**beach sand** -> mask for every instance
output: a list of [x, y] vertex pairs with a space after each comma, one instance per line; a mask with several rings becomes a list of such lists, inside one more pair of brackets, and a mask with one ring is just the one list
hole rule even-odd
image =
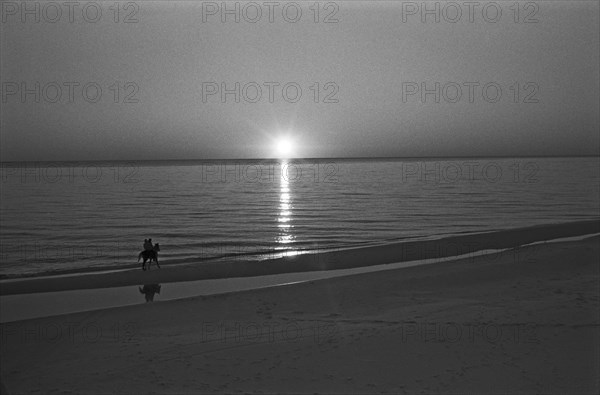
[[539, 225], [527, 227], [451, 236], [429, 240], [404, 240], [397, 243], [334, 250], [315, 254], [301, 254], [260, 261], [238, 261], [234, 259], [224, 262], [205, 262], [191, 261], [190, 264], [163, 265], [160, 270], [140, 271], [140, 265], [127, 265], [125, 269], [100, 272], [89, 272], [88, 268], [82, 268], [83, 272], [66, 271], [60, 276], [58, 271], [49, 276], [40, 277], [14, 278], [0, 282], [0, 295], [13, 295], [27, 293], [54, 292], [72, 290], [132, 286], [155, 283], [165, 283], [243, 277], [252, 277], [278, 274], [347, 269], [402, 262], [420, 261], [466, 255], [472, 255], [481, 250], [500, 250], [553, 239], [581, 236], [600, 233], [600, 219], [563, 223]]
[[1, 379], [9, 393], [235, 393], [252, 392], [275, 393], [574, 393], [598, 393], [600, 365], [599, 286], [599, 237], [580, 241], [531, 246], [499, 254], [257, 290], [152, 303], [1, 324], [2, 335]]

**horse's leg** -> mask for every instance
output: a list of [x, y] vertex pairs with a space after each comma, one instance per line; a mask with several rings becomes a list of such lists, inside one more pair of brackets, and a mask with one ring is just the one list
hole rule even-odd
[[160, 269], [160, 266], [158, 262], [158, 256], [156, 253], [155, 260], [156, 264], [159, 269]]

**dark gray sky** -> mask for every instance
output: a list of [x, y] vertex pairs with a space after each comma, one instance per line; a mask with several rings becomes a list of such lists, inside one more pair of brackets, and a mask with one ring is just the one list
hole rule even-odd
[[[114, 1], [97, 2], [103, 14], [95, 24], [82, 18], [82, 1], [69, 22], [68, 9], [62, 5], [62, 16], [57, 16], [56, 9], [40, 3], [40, 23], [34, 23], [35, 15], [26, 14], [23, 22], [19, 3], [2, 2], [1, 44], [1, 160], [65, 160], [259, 158], [277, 155], [272, 146], [284, 135], [295, 142], [294, 156], [306, 157], [379, 156], [560, 155], [599, 154], [599, 2], [595, 1], [520, 3], [518, 17], [512, 2], [496, 2], [503, 14], [493, 24], [496, 8], [489, 5], [484, 18], [482, 1], [474, 10], [471, 23], [467, 6], [458, 1], [463, 16], [454, 24], [444, 19], [456, 18], [456, 9], [441, 1], [440, 21], [436, 24], [434, 15], [410, 14], [422, 2], [333, 2], [321, 2], [318, 24], [308, 2], [298, 2], [303, 15], [295, 24], [284, 20], [282, 11], [287, 1], [274, 8], [273, 23], [268, 20], [268, 7], [263, 5], [261, 20], [248, 24], [241, 10], [239, 24], [229, 14], [223, 24], [219, 14], [203, 16], [203, 2], [147, 1], [120, 4], [119, 23], [114, 22]], [[248, 85], [238, 104], [231, 93], [223, 104], [219, 93], [202, 98], [204, 82], [225, 83], [228, 89], [254, 82], [262, 87], [262, 97], [255, 103], [248, 102], [256, 96], [255, 85]], [[282, 86], [293, 82], [302, 89], [302, 96], [294, 104], [283, 99]], [[440, 102], [436, 104], [434, 94], [403, 96], [403, 88], [433, 89], [440, 82]], [[103, 91], [95, 104], [83, 99], [83, 86], [88, 84], [88, 99], [97, 94], [90, 83], [99, 85]], [[21, 98], [22, 87], [35, 91], [35, 83], [40, 82], [40, 103], [32, 92]], [[333, 10], [338, 23], [324, 23], [323, 18]], [[275, 82], [273, 103], [269, 102], [268, 82]], [[337, 103], [322, 102], [334, 89]], [[131, 92], [138, 103], [124, 103], [124, 97]], [[136, 23], [123, 23], [123, 18], [133, 12]], [[473, 103], [469, 103], [469, 82], [474, 82]], [[319, 83], [319, 103], [314, 102], [315, 81]], [[462, 98], [453, 104], [457, 86], [461, 88]], [[295, 18], [295, 8], [288, 6], [286, 17]], [[53, 103], [57, 91], [55, 83], [61, 87], [62, 96]], [[71, 103], [67, 83], [75, 83]], [[86, 15], [92, 20], [96, 11], [88, 6]], [[246, 8], [248, 18], [254, 18], [256, 9]], [[287, 90], [290, 102], [296, 94], [292, 86]], [[495, 103], [496, 86], [503, 91]], [[482, 87], [488, 83], [487, 97], [482, 95]], [[115, 104], [115, 88], [118, 84], [120, 93]]]

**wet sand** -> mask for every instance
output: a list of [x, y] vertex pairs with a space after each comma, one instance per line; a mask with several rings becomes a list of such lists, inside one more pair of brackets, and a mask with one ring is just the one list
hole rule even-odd
[[143, 284], [206, 280], [211, 279], [260, 276], [277, 274], [346, 269], [384, 264], [415, 261], [473, 254], [477, 251], [512, 248], [531, 243], [565, 237], [572, 237], [596, 233], [600, 233], [600, 219], [575, 222], [534, 226], [530, 227], [448, 237], [436, 240], [407, 241], [399, 243], [332, 251], [323, 253], [298, 255], [262, 261], [199, 262], [189, 264], [167, 265], [163, 264], [159, 271], [153, 263], [153, 270], [144, 272], [138, 268], [98, 273], [72, 273], [61, 275], [5, 280], [0, 283], [0, 295], [9, 295], [27, 293], [65, 291], [69, 290], [133, 286]]
[[487, 256], [309, 282], [287, 286], [115, 308], [2, 324], [1, 380], [10, 393], [40, 392], [49, 393], [236, 393], [248, 392], [395, 393], [596, 393], [600, 390], [599, 236], [582, 241], [534, 245]]

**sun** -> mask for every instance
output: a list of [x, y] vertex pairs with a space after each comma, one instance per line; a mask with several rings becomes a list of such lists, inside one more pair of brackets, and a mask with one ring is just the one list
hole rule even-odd
[[292, 139], [288, 137], [280, 137], [275, 144], [275, 154], [280, 158], [288, 158], [294, 154], [294, 143]]

